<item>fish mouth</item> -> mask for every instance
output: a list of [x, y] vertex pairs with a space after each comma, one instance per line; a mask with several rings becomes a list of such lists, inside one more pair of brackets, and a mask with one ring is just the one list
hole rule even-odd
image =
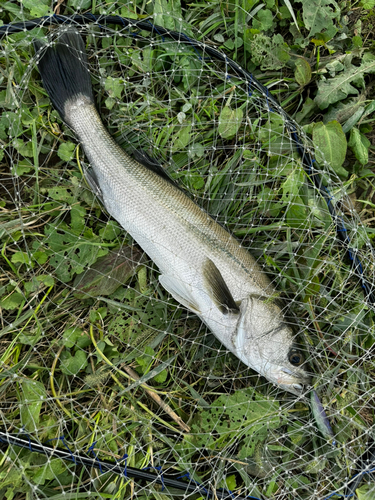
[[303, 385], [299, 384], [279, 384], [280, 387], [288, 392], [298, 396], [302, 396], [303, 395], [304, 387]]
[[279, 387], [298, 396], [301, 396], [310, 384], [310, 378], [305, 372], [296, 370], [294, 371], [284, 367], [281, 367], [275, 375], [276, 382]]
[[298, 382], [289, 383], [281, 382], [282, 383], [278, 383], [278, 387], [282, 388], [284, 390], [293, 394], [297, 396], [303, 396], [309, 389], [309, 385], [305, 385]]

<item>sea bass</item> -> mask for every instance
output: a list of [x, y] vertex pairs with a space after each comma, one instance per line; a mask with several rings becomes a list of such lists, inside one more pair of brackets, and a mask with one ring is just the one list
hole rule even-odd
[[168, 178], [160, 165], [146, 154], [136, 153], [135, 159], [125, 153], [106, 130], [95, 107], [94, 99], [86, 52], [82, 38], [76, 30], [68, 28], [54, 42], [47, 45], [39, 41], [34, 43], [37, 54], [37, 62], [44, 86], [54, 106], [64, 121], [75, 133], [91, 165], [89, 183], [108, 211], [134, 239], [160, 269], [159, 282], [178, 302], [197, 315], [220, 341], [245, 364], [282, 388], [296, 395], [302, 394], [304, 386], [309, 383], [308, 374], [302, 366], [305, 362], [303, 355], [294, 343], [292, 330], [287, 324], [275, 297], [276, 293], [269, 280], [250, 253], [227, 231], [196, 204]]

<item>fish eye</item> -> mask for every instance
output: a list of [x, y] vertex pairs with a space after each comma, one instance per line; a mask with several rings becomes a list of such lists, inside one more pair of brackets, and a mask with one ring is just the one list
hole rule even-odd
[[295, 366], [300, 366], [304, 361], [305, 360], [303, 355], [299, 350], [295, 349], [291, 349], [289, 352], [288, 358], [290, 363]]

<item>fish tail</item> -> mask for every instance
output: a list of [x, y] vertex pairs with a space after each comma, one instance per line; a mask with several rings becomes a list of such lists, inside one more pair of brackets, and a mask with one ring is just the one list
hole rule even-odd
[[64, 121], [69, 124], [69, 106], [66, 104], [71, 104], [78, 100], [82, 101], [86, 104], [94, 104], [94, 100], [90, 75], [87, 57], [83, 40], [77, 30], [73, 28], [68, 28], [59, 36], [57, 40], [49, 44], [36, 40], [34, 42], [34, 47], [39, 59], [37, 59], [37, 63], [42, 79], [44, 87], [47, 91], [55, 109], [57, 110]]

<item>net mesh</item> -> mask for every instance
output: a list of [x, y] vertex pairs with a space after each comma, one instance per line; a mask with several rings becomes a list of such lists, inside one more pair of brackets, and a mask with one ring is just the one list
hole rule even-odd
[[[52, 108], [37, 71], [31, 42], [36, 38], [56, 39], [61, 31], [44, 26], [4, 37], [0, 57], [5, 70], [2, 75], [0, 137], [2, 145], [0, 218], [1, 258], [1, 352], [0, 379], [1, 431], [36, 442], [123, 464], [122, 476], [34, 452], [32, 448], [2, 445], [0, 491], [4, 498], [129, 498], [152, 499], [209, 497], [225, 490], [229, 497], [321, 499], [350, 493], [352, 474], [371, 469], [374, 432], [374, 313], [360, 286], [361, 275], [374, 284], [374, 259], [371, 244], [353, 202], [354, 180], [341, 181], [299, 125], [296, 139], [282, 110], [265, 94], [226, 63], [186, 43], [137, 29], [103, 26], [98, 23], [78, 27], [85, 39], [96, 100], [104, 125], [126, 151], [142, 150], [157, 157], [170, 176], [202, 207], [249, 249], [280, 294], [285, 304], [284, 312], [309, 361], [315, 390], [324, 406], [335, 437], [327, 433], [327, 421], [316, 415], [308, 392], [300, 399], [277, 388], [228, 352], [196, 316], [177, 303], [158, 283], [158, 270], [127, 233], [105, 211], [84, 180], [85, 157], [73, 134]], [[135, 481], [126, 475], [126, 467], [176, 474], [197, 488], [191, 494], [153, 482]], [[183, 20], [167, 13], [153, 17], [152, 23], [202, 40], [202, 32], [194, 27], [194, 19]], [[300, 160], [299, 143], [315, 157], [314, 173], [318, 173], [337, 216], [332, 218], [326, 199]], [[360, 256], [361, 268], [352, 266], [337, 229], [337, 219], [342, 222], [355, 256]], [[96, 3], [99, 13], [129, 15], [134, 4]], [[374, 476], [365, 474], [369, 495], [375, 496]], [[277, 82], [270, 89], [283, 94]]]

